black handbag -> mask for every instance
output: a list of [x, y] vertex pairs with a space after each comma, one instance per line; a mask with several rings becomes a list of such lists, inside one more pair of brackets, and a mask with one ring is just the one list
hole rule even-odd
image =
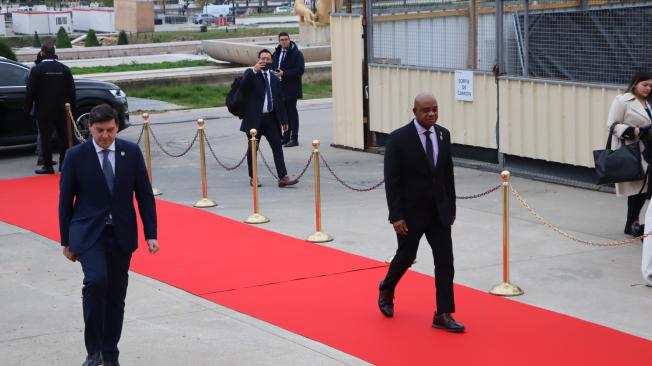
[[637, 181], [643, 179], [643, 172], [641, 166], [641, 153], [639, 143], [626, 144], [624, 141], [621, 147], [616, 150], [611, 150], [611, 145], [613, 134], [613, 129], [617, 123], [613, 123], [609, 131], [609, 135], [605, 150], [593, 150], [595, 165], [595, 170], [597, 177], [597, 184], [601, 185], [606, 184], [633, 181]]

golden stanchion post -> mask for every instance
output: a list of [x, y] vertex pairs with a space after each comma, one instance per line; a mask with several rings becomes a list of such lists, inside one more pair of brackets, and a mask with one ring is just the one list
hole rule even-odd
[[66, 119], [68, 122], [67, 121], [66, 126], [67, 138], [68, 148], [71, 148], [73, 145], [73, 135], [72, 130], [73, 128], [72, 123], [75, 123], [73, 119], [71, 117], [71, 107], [70, 103], [65, 103]]
[[245, 223], [254, 224], [259, 224], [266, 223], [270, 221], [267, 217], [264, 216], [259, 213], [258, 196], [258, 186], [257, 163], [257, 139], [256, 141], [257, 129], [251, 129], [250, 132], [251, 137], [250, 141], [251, 149], [252, 180], [253, 198], [253, 202], [254, 210], [253, 214], [248, 217], [244, 220]]
[[503, 192], [503, 282], [489, 291], [492, 294], [500, 296], [516, 296], [524, 294], [523, 290], [517, 286], [510, 283], [509, 280], [509, 209], [510, 187], [509, 181], [510, 175], [509, 171], [506, 170], [501, 173]]
[[[151, 163], [150, 145], [149, 132], [149, 117], [148, 113], [142, 113], [143, 123], [143, 131], [145, 144], [146, 160], [147, 170], [149, 179], [151, 184], [153, 184], [152, 176]], [[152, 187], [153, 195], [156, 196], [163, 194], [159, 189]]]
[[320, 145], [319, 140], [313, 140], [312, 145], [314, 149], [313, 152], [314, 176], [315, 199], [316, 217], [316, 232], [310, 235], [306, 240], [310, 242], [317, 243], [328, 242], [333, 240], [332, 236], [321, 231], [321, 210], [320, 187], [319, 151], [318, 149]]
[[205, 159], [205, 136], [204, 125], [205, 123], [203, 119], [198, 119], [197, 121], [199, 133], [200, 153], [201, 174], [202, 186], [202, 198], [194, 204], [194, 207], [204, 208], [217, 206], [217, 202], [213, 200], [208, 199], [207, 194], [206, 162]]

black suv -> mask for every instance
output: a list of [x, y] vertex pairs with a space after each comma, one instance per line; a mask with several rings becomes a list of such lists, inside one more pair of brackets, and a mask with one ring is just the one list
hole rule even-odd
[[[35, 143], [36, 139], [36, 126], [34, 120], [25, 112], [26, 82], [26, 76], [30, 68], [20, 63], [0, 57], [0, 146], [8, 146]], [[76, 93], [76, 107], [73, 111], [73, 115], [78, 127], [82, 133], [88, 136], [88, 125], [87, 121], [88, 113], [94, 106], [104, 103], [111, 105], [118, 113], [120, 130], [127, 128], [129, 124], [128, 106], [126, 94], [117, 86], [111, 83], [88, 79], [75, 79]]]

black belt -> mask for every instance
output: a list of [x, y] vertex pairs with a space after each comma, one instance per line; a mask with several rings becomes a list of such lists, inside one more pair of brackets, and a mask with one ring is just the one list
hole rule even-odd
[[270, 116], [274, 114], [273, 110], [272, 112], [267, 112], [261, 113], [261, 116]]

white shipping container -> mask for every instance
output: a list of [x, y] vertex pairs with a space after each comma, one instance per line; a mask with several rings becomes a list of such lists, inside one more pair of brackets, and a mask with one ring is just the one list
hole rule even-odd
[[113, 8], [74, 8], [72, 14], [74, 31], [88, 31], [89, 29], [93, 29], [97, 32], [115, 32], [115, 14]]
[[44, 34], [56, 34], [61, 26], [63, 27], [67, 33], [72, 33], [72, 20], [70, 12], [62, 11], [28, 11], [24, 12], [13, 12], [12, 16], [14, 33], [21, 34], [32, 34], [36, 31], [39, 35]]

